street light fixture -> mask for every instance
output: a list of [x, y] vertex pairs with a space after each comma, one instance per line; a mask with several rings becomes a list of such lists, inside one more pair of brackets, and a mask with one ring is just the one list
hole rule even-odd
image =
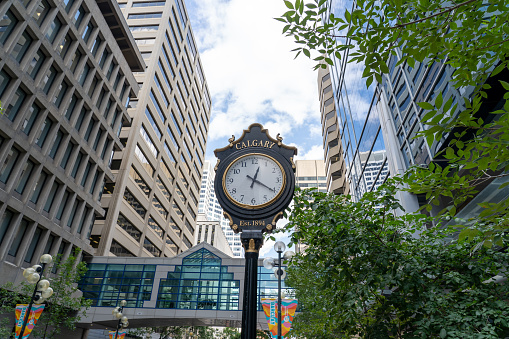
[[274, 246], [274, 250], [278, 253], [278, 258], [276, 263], [276, 259], [268, 257], [264, 259], [263, 264], [266, 269], [272, 270], [276, 266], [279, 268], [274, 271], [274, 274], [278, 280], [278, 332], [277, 338], [280, 339], [282, 338], [282, 325], [281, 320], [282, 306], [281, 293], [282, 295], [281, 286], [281, 281], [286, 277], [286, 273], [281, 264], [282, 257], [285, 260], [291, 260], [295, 253], [292, 251], [287, 251], [282, 255], [286, 248], [285, 244], [281, 241], [277, 241]]
[[128, 327], [129, 324], [127, 316], [124, 316], [122, 312], [124, 307], [125, 305], [126, 307], [127, 301], [123, 299], [120, 303], [120, 306], [115, 307], [112, 312], [112, 313], [118, 321], [118, 322], [114, 339], [117, 339], [118, 335], [118, 332], [120, 329]]
[[46, 279], [42, 279], [43, 272], [46, 265], [52, 263], [52, 256], [48, 254], [41, 255], [40, 261], [41, 265], [33, 265], [32, 267], [26, 268], [23, 272], [23, 277], [31, 284], [35, 284], [34, 291], [29, 303], [23, 322], [21, 330], [20, 335], [17, 339], [22, 339], [29, 318], [31, 309], [34, 303], [40, 304], [53, 295], [53, 290], [50, 286], [50, 282]]

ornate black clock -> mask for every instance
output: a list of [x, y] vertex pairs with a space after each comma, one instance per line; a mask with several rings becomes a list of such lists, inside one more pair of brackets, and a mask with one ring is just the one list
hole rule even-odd
[[271, 232], [277, 222], [282, 216], [282, 212], [288, 205], [292, 199], [295, 185], [293, 157], [297, 154], [297, 149], [283, 144], [281, 136], [273, 139], [260, 124], [252, 124], [238, 140], [231, 138], [228, 146], [214, 151], [218, 161], [216, 166], [215, 187], [216, 196], [224, 211], [225, 216], [230, 220], [230, 225], [235, 232], [254, 231]]
[[254, 123], [242, 135], [237, 141], [233, 135], [228, 146], [214, 151], [218, 161], [215, 168], [216, 172], [214, 186], [217, 199], [224, 211], [224, 215], [229, 219], [231, 228], [236, 232], [241, 232], [241, 239], [245, 252], [245, 274], [244, 295], [242, 309], [242, 339], [256, 339], [257, 301], [257, 286], [258, 252], [263, 243], [263, 233], [272, 231], [275, 227], [278, 220], [282, 218], [284, 209], [288, 206], [293, 196], [295, 185], [295, 166], [292, 158], [297, 154], [297, 149], [283, 144], [279, 133], [274, 140], [260, 124]]

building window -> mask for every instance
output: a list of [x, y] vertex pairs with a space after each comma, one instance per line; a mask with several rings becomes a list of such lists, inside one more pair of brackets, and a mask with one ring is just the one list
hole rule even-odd
[[[130, 31], [133, 32], [146, 32], [157, 31], [159, 27], [159, 25], [147, 25], [143, 26], [130, 26]], [[133, 7], [137, 7], [134, 5], [133, 3]]]
[[174, 254], [178, 254], [179, 248], [171, 238], [169, 235], [167, 235], [166, 240], [166, 244], [169, 249], [173, 251]]
[[77, 173], [82, 161], [84, 157], [84, 154], [80, 152], [78, 154], [72, 170], [71, 173], [72, 178], [76, 178]]
[[145, 237], [143, 247], [154, 256], [158, 258], [161, 254], [161, 250], [158, 249], [151, 241], [146, 238]]
[[130, 191], [126, 189], [123, 196], [127, 203], [143, 218], [144, 218], [146, 214], [146, 210], [142, 205], [134, 196]]
[[87, 63], [85, 63], [84, 67], [78, 81], [82, 87], [83, 85], [84, 87], [85, 82], [90, 71], [90, 65]]
[[27, 73], [32, 77], [30, 78], [35, 79], [42, 65], [46, 59], [46, 55], [40, 50], [39, 49], [28, 66]]
[[[114, 240], [112, 240], [112, 243], [110, 248], [110, 252], [116, 256], [121, 257], [134, 257], [134, 254], [133, 254], [124, 247]], [[117, 301], [116, 299], [115, 302]]]
[[20, 155], [20, 153], [16, 148], [12, 147], [4, 161], [0, 169], [0, 181], [4, 183], [7, 183], [12, 173], [14, 166], [15, 166]]
[[20, 224], [17, 229], [18, 229], [13, 241], [8, 252], [8, 255], [15, 257], [17, 256], [21, 243], [24, 237], [29, 224], [27, 220], [23, 219], [22, 220]]
[[99, 48], [103, 41], [103, 39], [98, 35], [92, 46], [91, 51], [92, 55], [95, 57]]
[[60, 108], [61, 105], [69, 87], [69, 85], [64, 81], [63, 80], [58, 89], [54, 99], [54, 103], [57, 108]]
[[156, 184], [157, 182], [157, 185], [163, 194], [165, 198], [169, 201], [170, 201], [171, 196], [167, 188], [162, 181], [160, 177], [157, 177]]
[[79, 200], [77, 199], [75, 199], [74, 203], [69, 216], [68, 219], [67, 223], [67, 227], [71, 227], [73, 223], [77, 213], [77, 209], [79, 204]]
[[72, 73], [74, 73], [83, 55], [79, 48], [75, 51], [75, 53], [73, 57], [72, 56], [71, 62], [70, 69]]
[[154, 195], [152, 199], [152, 204], [156, 211], [157, 211], [165, 218], [163, 219], [167, 219], [168, 215], [168, 211], [164, 208], [159, 199]]
[[74, 143], [70, 142], [69, 142], [67, 146], [66, 150], [60, 163], [60, 167], [64, 169], [66, 169], [67, 166], [69, 162], [70, 157], [72, 153], [76, 146]]
[[130, 14], [128, 15], [128, 19], [147, 19], [156, 18], [160, 18], [162, 17], [162, 13], [160, 12], [158, 13], [148, 13]]
[[56, 17], [49, 27], [47, 32], [46, 33], [46, 38], [52, 43], [53, 43], [59, 31], [62, 26], [62, 22], [57, 18]]
[[136, 145], [135, 152], [135, 154], [138, 158], [142, 164], [142, 165], [147, 171], [152, 178], [154, 171], [154, 170], [153, 166], [150, 163], [144, 154], [141, 150], [138, 145]]
[[[145, 111], [145, 114], [150, 123], [154, 130], [158, 138], [161, 139], [162, 135], [161, 131], [156, 122], [148, 107], [147, 107]], [[156, 157], [158, 156], [156, 155], [155, 155]]]
[[[76, 0], [64, 0], [63, 2], [65, 6], [66, 11], [68, 14], [70, 10], [75, 1]], [[47, 253], [46, 251], [45, 253]]]
[[1, 245], [9, 227], [11, 223], [13, 217], [13, 213], [6, 209], [0, 220], [0, 245]]
[[117, 221], [117, 225], [129, 234], [132, 238], [138, 242], [140, 242], [141, 237], [142, 233], [123, 215], [119, 214]]
[[56, 218], [57, 220], [61, 220], [63, 213], [67, 204], [69, 200], [70, 192], [66, 190], [60, 202], [58, 210], [56, 214]]
[[86, 27], [82, 36], [83, 39], [86, 44], [88, 44], [89, 40], [89, 39], [94, 28], [94, 26], [92, 22], [89, 22], [89, 23]]
[[140, 189], [140, 190], [146, 195], [147, 199], [150, 194], [150, 188], [140, 175], [136, 170], [134, 167], [131, 167], [129, 175], [134, 181]]
[[49, 4], [46, 0], [41, 0], [43, 1], [40, 1], [36, 8], [34, 13], [32, 16], [38, 25], [39, 26], [41, 26], [44, 20], [49, 12], [50, 8], [51, 8]]
[[30, 201], [34, 203], [35, 204], [37, 204], [39, 198], [43, 188], [46, 182], [48, 175], [46, 172], [42, 171], [34, 188]]
[[69, 34], [66, 34], [56, 49], [57, 53], [62, 57], [62, 60], [64, 58], [73, 40]]
[[5, 44], [6, 40], [9, 38], [17, 23], [19, 22], [14, 15], [9, 9], [3, 16], [0, 20], [0, 42], [1, 44]]
[[61, 185], [57, 182], [55, 181], [52, 186], [50, 191], [43, 209], [47, 212], [49, 213], [53, 204], [55, 197]]
[[83, 6], [80, 6], [78, 10], [76, 12], [72, 20], [72, 23], [75, 25], [76, 29], [79, 29], [79, 25], [80, 26], [83, 19], [86, 14], [86, 12]]
[[36, 120], [39, 115], [41, 109], [38, 105], [34, 103], [29, 109], [25, 118], [22, 124], [21, 131], [27, 135], [29, 135]]
[[20, 63], [33, 40], [31, 36], [29, 35], [27, 31], [25, 31], [19, 39], [18, 41], [11, 52], [11, 56], [19, 63]]
[[149, 217], [148, 222], [148, 224], [151, 228], [157, 234], [162, 238], [163, 238], [164, 231], [155, 220], [151, 217]]
[[22, 105], [25, 101], [27, 94], [20, 88], [18, 88], [15, 93], [10, 103], [5, 110], [4, 114], [9, 120], [14, 121], [14, 120], [20, 111], [20, 109]]
[[83, 187], [84, 187], [88, 178], [88, 176], [90, 172], [92, 165], [92, 163], [90, 162], [88, 162], [82, 177], [80, 185]]
[[28, 160], [23, 169], [17, 184], [16, 187], [15, 191], [20, 194], [24, 194], [23, 193], [26, 187], [26, 185], [32, 173], [35, 166], [35, 163], [30, 160]]
[[41, 86], [43, 91], [46, 95], [48, 94], [55, 80], [56, 76], [58, 72], [56, 68], [52, 65], [41, 82]]

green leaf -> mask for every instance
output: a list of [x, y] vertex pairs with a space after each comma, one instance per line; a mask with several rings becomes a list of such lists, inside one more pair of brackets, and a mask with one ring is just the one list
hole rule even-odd
[[416, 104], [418, 105], [418, 106], [426, 110], [430, 110], [434, 109], [434, 106], [431, 104], [427, 102], [420, 102]]
[[447, 332], [443, 327], [440, 332], [440, 336], [441, 338], [445, 338], [447, 336]]
[[310, 53], [308, 49], [302, 49], [303, 54], [307, 56], [309, 58], [310, 57]]
[[439, 109], [442, 107], [443, 100], [441, 91], [436, 98], [435, 101], [435, 106], [438, 110]]
[[293, 11], [294, 7], [293, 4], [289, 1], [288, 0], [284, 0], [284, 2], [287, 8], [292, 9]]
[[505, 81], [501, 80], [498, 81], [503, 85], [501, 86], [505, 87], [503, 88], [509, 91], [509, 83]]

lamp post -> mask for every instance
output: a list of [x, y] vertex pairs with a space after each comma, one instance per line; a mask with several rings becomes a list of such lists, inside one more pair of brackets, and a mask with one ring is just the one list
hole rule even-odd
[[127, 302], [125, 299], [120, 302], [120, 306], [115, 307], [112, 312], [116, 319], [118, 319], [118, 323], [117, 325], [114, 339], [117, 339], [118, 335], [118, 332], [120, 329], [128, 327], [129, 324], [127, 316], [124, 316], [122, 313], [124, 306], [126, 306]]
[[40, 304], [53, 295], [53, 290], [50, 286], [50, 282], [46, 279], [42, 279], [43, 272], [46, 265], [52, 263], [52, 256], [48, 254], [43, 254], [40, 259], [41, 265], [34, 265], [28, 268], [23, 271], [23, 277], [31, 284], [35, 284], [35, 288], [24, 317], [23, 323], [20, 334], [18, 339], [22, 339], [28, 321], [33, 303]]
[[278, 268], [274, 271], [274, 275], [278, 278], [278, 327], [277, 338], [280, 339], [282, 338], [282, 321], [281, 323], [282, 315], [282, 302], [281, 293], [282, 295], [281, 286], [281, 280], [286, 276], [286, 272], [282, 267], [281, 259], [289, 260], [296, 254], [292, 251], [287, 251], [282, 255], [286, 247], [284, 243], [280, 241], [277, 241], [274, 246], [274, 250], [278, 253], [277, 263], [274, 258], [266, 257], [263, 262], [264, 267], [270, 270], [277, 266]]

